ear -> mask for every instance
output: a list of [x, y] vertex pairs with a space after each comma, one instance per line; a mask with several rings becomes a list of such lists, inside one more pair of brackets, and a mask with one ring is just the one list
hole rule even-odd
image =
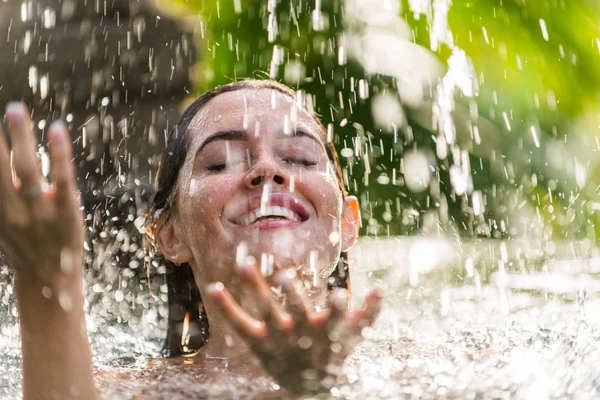
[[192, 257], [192, 253], [191, 250], [180, 238], [178, 226], [176, 218], [168, 219], [160, 228], [157, 239], [157, 244], [165, 258], [170, 261], [178, 265], [184, 263], [191, 261]]
[[357, 240], [360, 226], [360, 211], [358, 199], [354, 196], [348, 196], [343, 200], [342, 219], [342, 248], [341, 250], [345, 252], [350, 250]]

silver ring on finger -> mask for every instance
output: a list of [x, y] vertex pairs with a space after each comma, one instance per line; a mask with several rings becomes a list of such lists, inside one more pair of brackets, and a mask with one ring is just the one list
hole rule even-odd
[[42, 194], [43, 191], [41, 183], [37, 185], [28, 187], [26, 187], [22, 188], [20, 192], [22, 197], [28, 200], [30, 200], [34, 199], [38, 197]]

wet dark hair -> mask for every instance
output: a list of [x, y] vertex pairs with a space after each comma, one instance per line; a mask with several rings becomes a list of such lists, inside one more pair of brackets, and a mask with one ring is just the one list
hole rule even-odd
[[[247, 89], [272, 89], [296, 100], [297, 93], [283, 84], [269, 80], [244, 80], [215, 88], [205, 93], [196, 100], [184, 111], [179, 120], [169, 134], [166, 149], [163, 154], [156, 180], [157, 188], [151, 203], [148, 215], [148, 235], [154, 244], [161, 226], [168, 220], [170, 210], [175, 201], [177, 189], [178, 175], [186, 157], [190, 123], [201, 109], [212, 99], [223, 93]], [[197, 351], [208, 340], [209, 330], [208, 321], [202, 306], [202, 299], [194, 278], [191, 267], [188, 263], [177, 265], [164, 258], [166, 269], [166, 280], [168, 291], [168, 324], [167, 335], [163, 348], [163, 353], [167, 358]], [[338, 263], [329, 279], [328, 289], [339, 288], [349, 288], [348, 261], [348, 254], [342, 252]], [[325, 145], [328, 158], [334, 165], [342, 196], [347, 196], [337, 155], [333, 143], [328, 141]], [[325, 134], [325, 128], [317, 116], [312, 115]]]

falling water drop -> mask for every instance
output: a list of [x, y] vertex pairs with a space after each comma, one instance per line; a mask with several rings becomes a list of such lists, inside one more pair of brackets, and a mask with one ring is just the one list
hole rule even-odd
[[237, 15], [238, 14], [242, 13], [242, 7], [241, 0], [233, 0], [234, 6], [234, 11]]
[[452, 185], [453, 191], [457, 194], [455, 195], [461, 196], [466, 193], [470, 186], [470, 177], [467, 171], [456, 165], [450, 166], [450, 180]]
[[41, 99], [46, 99], [49, 89], [49, 74], [45, 74], [41, 77], [40, 82], [40, 95]]
[[405, 184], [410, 190], [416, 193], [422, 192], [428, 188], [431, 180], [430, 162], [424, 152], [420, 151], [414, 151], [405, 155], [403, 160]]
[[318, 280], [318, 271], [317, 264], [318, 252], [314, 250], [310, 252], [309, 261], [309, 268], [312, 273], [313, 277], [313, 286], [317, 288]]
[[245, 265], [247, 261], [248, 253], [248, 247], [246, 242], [243, 241], [238, 244], [236, 252], [236, 264], [239, 266]]
[[364, 79], [360, 79], [358, 82], [358, 93], [360, 98], [363, 99], [367, 99], [369, 96], [369, 89], [368, 82]]
[[33, 14], [33, 4], [31, 0], [30, 0], [22, 2], [21, 5], [21, 22], [25, 22], [32, 18]]
[[341, 148], [340, 154], [342, 157], [347, 158], [353, 157], [354, 153], [353, 149], [351, 148], [343, 148], [342, 150]]
[[261, 213], [266, 213], [266, 209], [270, 203], [271, 199], [272, 188], [272, 184], [270, 180], [268, 180], [264, 183], [261, 198]]
[[53, 29], [56, 23], [56, 13], [54, 9], [47, 7], [44, 11], [42, 19], [42, 23], [44, 28], [47, 29]]
[[32, 34], [29, 30], [25, 32], [25, 35], [23, 41], [23, 50], [24, 54], [28, 54], [32, 43]]
[[549, 40], [549, 36], [545, 20], [544, 19], [540, 19], [539, 21], [542, 34], [544, 40], [547, 41]]
[[278, 26], [276, 16], [277, 0], [269, 0], [268, 5], [268, 11], [269, 11], [267, 27], [268, 35], [268, 42], [273, 44], [278, 34]]
[[270, 66], [269, 74], [272, 79], [277, 77], [280, 65], [284, 62], [285, 52], [283, 48], [277, 45], [273, 45], [273, 52], [271, 61]]
[[40, 147], [39, 150], [41, 169], [42, 175], [47, 178], [50, 174], [50, 156], [48, 152], [46, 151], [44, 147]]
[[32, 66], [29, 68], [28, 81], [29, 87], [31, 88], [34, 95], [37, 93], [38, 85], [38, 70], [36, 66]]
[[71, 296], [67, 293], [63, 291], [60, 291], [58, 295], [58, 299], [60, 307], [65, 311], [69, 312], [71, 311], [73, 306]]
[[410, 11], [414, 13], [414, 17], [418, 20], [421, 15], [426, 15], [428, 19], [431, 14], [431, 0], [408, 0]]
[[264, 277], [268, 277], [272, 275], [273, 273], [274, 261], [274, 257], [272, 254], [262, 253], [261, 256], [261, 273]]
[[477, 190], [472, 193], [472, 201], [473, 215], [478, 216], [483, 214], [485, 208], [483, 196], [481, 191]]

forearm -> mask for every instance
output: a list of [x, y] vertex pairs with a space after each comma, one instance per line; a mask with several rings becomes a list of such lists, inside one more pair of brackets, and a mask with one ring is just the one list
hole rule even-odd
[[97, 397], [92, 374], [91, 353], [86, 330], [84, 313], [81, 274], [77, 273], [44, 282], [21, 275], [17, 271], [15, 286], [20, 320], [23, 361], [23, 387], [24, 399], [93, 399]]

